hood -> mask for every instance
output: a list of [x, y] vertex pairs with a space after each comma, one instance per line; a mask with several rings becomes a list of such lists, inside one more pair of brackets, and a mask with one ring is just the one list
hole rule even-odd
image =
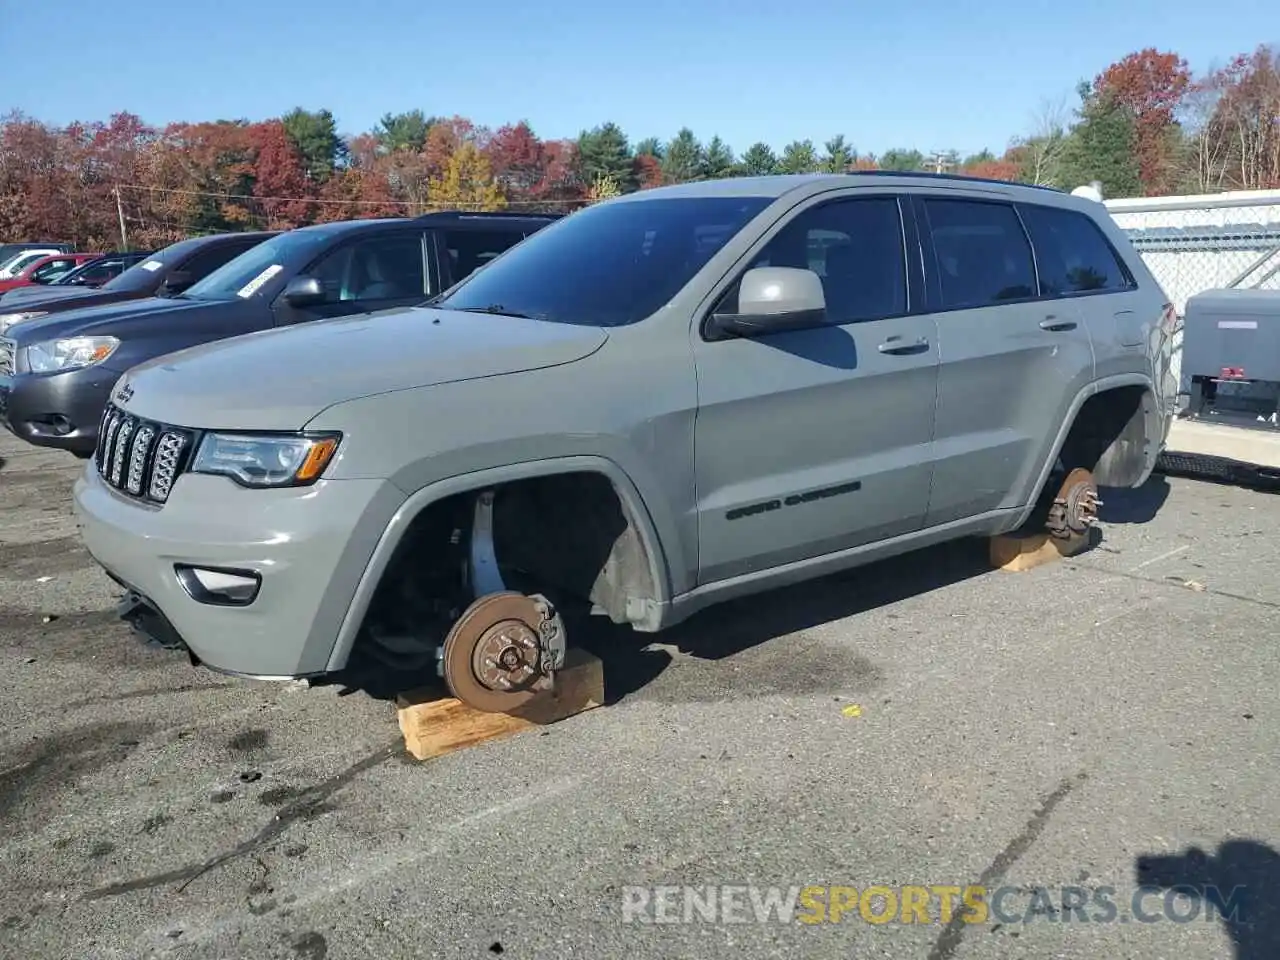
[[32, 284], [26, 286], [13, 288], [5, 291], [0, 297], [0, 311], [6, 310], [10, 304], [18, 302], [29, 302], [35, 300], [48, 300], [63, 299], [70, 296], [79, 296], [95, 291], [82, 286], [43, 285]]
[[[60, 337], [112, 333], [112, 325], [121, 320], [154, 314], [175, 313], [210, 307], [223, 301], [200, 301], [149, 297], [144, 299], [83, 306], [77, 305], [68, 309], [61, 309], [46, 316], [24, 321], [10, 328], [7, 335], [24, 345]], [[30, 310], [39, 308], [33, 305]]]
[[[83, 301], [87, 304], [99, 302], [107, 302], [113, 299], [122, 299], [127, 295], [131, 295], [129, 291], [106, 291], [100, 288], [93, 288], [80, 285], [32, 285], [15, 288], [4, 293], [0, 298], [0, 314], [28, 308], [29, 304], [70, 301]], [[131, 294], [135, 298], [146, 295], [139, 292]]]
[[146, 418], [197, 428], [272, 430], [299, 429], [328, 406], [365, 396], [465, 380], [499, 376], [575, 362], [597, 351], [608, 340], [604, 330], [594, 327], [418, 307], [262, 331], [178, 351], [132, 368], [116, 386], [133, 388], [126, 408]]

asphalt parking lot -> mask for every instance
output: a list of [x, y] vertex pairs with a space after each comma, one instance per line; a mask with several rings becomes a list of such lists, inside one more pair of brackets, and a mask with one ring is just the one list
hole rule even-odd
[[[1280, 501], [1275, 495], [1160, 476], [1138, 494], [1104, 493], [1104, 541], [1085, 556], [1019, 575], [986, 569], [982, 544], [955, 545], [707, 612], [655, 644], [617, 643], [607, 661], [610, 704], [547, 729], [419, 764], [403, 754], [391, 706], [362, 694], [237, 681], [191, 667], [181, 655], [142, 647], [112, 615], [114, 591], [78, 544], [67, 495], [82, 462], [22, 445], [0, 437], [0, 706], [0, 956], [19, 958], [182, 958], [653, 957], [1204, 958], [1280, 956], [1277, 647], [1280, 612]], [[855, 904], [869, 887], [974, 885], [1005, 894], [983, 922], [941, 921], [938, 908], [870, 923]], [[837, 923], [759, 921], [750, 904], [770, 887], [852, 886], [860, 893], [827, 890], [821, 903], [854, 904]], [[683, 884], [748, 906], [731, 916], [684, 913], [685, 893], [636, 889]], [[1203, 904], [1206, 888], [1230, 891], [1226, 919]], [[1064, 886], [1085, 891], [1090, 908], [1063, 912]], [[1140, 882], [1181, 893], [1151, 895], [1130, 910]], [[653, 894], [641, 916], [678, 921], [649, 924], [623, 910]], [[1096, 907], [1102, 888], [1113, 888], [1114, 916]], [[879, 893], [866, 903], [871, 916], [893, 909]]]

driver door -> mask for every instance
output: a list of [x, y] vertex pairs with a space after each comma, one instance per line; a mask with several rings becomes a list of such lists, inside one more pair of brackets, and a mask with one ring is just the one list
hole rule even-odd
[[697, 372], [698, 398], [694, 448], [699, 537], [700, 584], [721, 581], [915, 532], [921, 528], [929, 505], [938, 368], [935, 323], [926, 308], [912, 205], [900, 194], [856, 191], [834, 200], [817, 200], [796, 214], [743, 265], [720, 300], [723, 304], [735, 297], [738, 279], [749, 266], [807, 267], [821, 277], [828, 312], [824, 327], [709, 341], [695, 323], [692, 346]]
[[421, 303], [430, 293], [426, 263], [426, 232], [421, 229], [408, 229], [361, 236], [340, 244], [324, 253], [302, 273], [319, 280], [326, 294], [325, 301], [300, 307], [289, 304], [281, 295], [273, 305], [277, 326], [314, 320], [350, 316]]

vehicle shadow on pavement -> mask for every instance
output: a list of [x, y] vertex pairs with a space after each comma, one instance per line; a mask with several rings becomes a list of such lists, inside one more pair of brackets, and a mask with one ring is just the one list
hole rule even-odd
[[[1174, 917], [1186, 922], [1202, 922], [1210, 917], [1218, 919], [1233, 944], [1235, 960], [1273, 960], [1280, 955], [1280, 901], [1275, 894], [1280, 888], [1280, 853], [1257, 840], [1237, 839], [1222, 842], [1214, 856], [1195, 846], [1181, 854], [1139, 856], [1134, 865], [1139, 884], [1153, 893], [1143, 901], [1144, 914], [1159, 913], [1162, 923]], [[1175, 893], [1190, 899], [1193, 903], [1177, 903], [1173, 898]], [[1157, 906], [1157, 893], [1163, 894], [1164, 898]]]
[[863, 613], [991, 572], [986, 539], [970, 538], [926, 548], [852, 570], [717, 605], [700, 611], [688, 620], [660, 634], [639, 634], [594, 618], [576, 625], [578, 642], [603, 660], [606, 702], [613, 703], [636, 692], [657, 678], [674, 659], [667, 649], [645, 649], [651, 645], [674, 646], [683, 654], [706, 660], [719, 660], [734, 656], [772, 640]]
[[1171, 489], [1167, 478], [1160, 474], [1153, 474], [1145, 485], [1137, 489], [1121, 488], [1105, 488], [1100, 491], [1101, 506], [1098, 511], [1099, 520], [1105, 524], [1143, 524], [1152, 522], [1169, 497]]

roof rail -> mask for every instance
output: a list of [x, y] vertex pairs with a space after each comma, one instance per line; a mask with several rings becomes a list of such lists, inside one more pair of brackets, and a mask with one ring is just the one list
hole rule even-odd
[[874, 176], [923, 178], [954, 181], [1000, 184], [1038, 189], [1061, 194], [1066, 192], [1054, 187], [1017, 181], [1006, 181], [993, 178], [972, 176], [964, 174], [926, 171], [902, 171], [877, 169], [846, 171], [847, 176]]

